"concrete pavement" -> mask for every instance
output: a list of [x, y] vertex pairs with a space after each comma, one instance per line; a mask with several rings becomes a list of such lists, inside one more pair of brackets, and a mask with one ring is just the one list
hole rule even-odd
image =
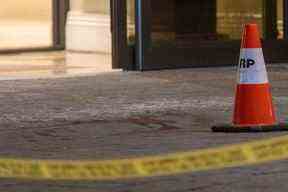
[[[49, 159], [113, 159], [160, 154], [206, 148], [282, 135], [286, 133], [245, 133], [237, 134], [211, 133], [210, 126], [216, 123], [227, 122], [231, 120], [236, 70], [233, 66], [221, 68], [209, 68], [155, 71], [142, 73], [136, 72], [113, 72], [99, 73], [95, 76], [48, 79], [18, 80], [0, 81], [0, 156], [5, 157]], [[260, 165], [165, 177], [109, 182], [43, 182], [21, 181], [0, 179], [0, 191], [57, 191], [88, 192], [92, 191], [117, 192], [149, 191], [154, 192], [167, 191], [171, 192], [194, 191], [252, 191], [287, 191], [288, 185], [286, 181], [288, 177], [287, 160]], [[288, 122], [288, 64], [278, 64], [268, 66], [269, 74], [273, 89], [273, 94], [279, 120]]]

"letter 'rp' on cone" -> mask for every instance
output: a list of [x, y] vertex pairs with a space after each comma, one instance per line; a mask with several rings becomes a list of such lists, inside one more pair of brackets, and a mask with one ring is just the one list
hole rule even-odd
[[248, 24], [245, 25], [243, 34], [240, 55], [238, 69], [238, 74], [234, 110], [233, 121], [233, 125], [221, 125], [212, 127], [213, 132], [249, 132], [272, 131], [288, 131], [288, 126], [284, 124], [278, 124], [276, 118], [269, 84], [260, 40], [258, 28], [256, 24]]

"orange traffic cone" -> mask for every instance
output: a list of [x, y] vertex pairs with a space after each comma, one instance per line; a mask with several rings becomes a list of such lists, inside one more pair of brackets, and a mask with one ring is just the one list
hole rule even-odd
[[288, 130], [286, 125], [277, 123], [273, 105], [269, 82], [268, 81], [267, 74], [257, 25], [255, 24], [246, 24], [244, 30], [242, 40], [238, 70], [238, 75], [234, 110], [233, 123], [232, 125], [221, 125], [212, 127], [212, 130], [216, 132], [235, 132], [258, 131], [277, 131], [275, 130], [283, 131]]

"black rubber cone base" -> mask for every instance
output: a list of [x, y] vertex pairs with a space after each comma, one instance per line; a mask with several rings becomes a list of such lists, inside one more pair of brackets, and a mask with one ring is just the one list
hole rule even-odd
[[282, 123], [280, 124], [265, 126], [247, 126], [243, 127], [232, 125], [227, 124], [219, 125], [214, 126], [211, 128], [213, 132], [217, 132], [232, 133], [250, 132], [269, 132], [284, 131], [288, 131], [288, 124]]

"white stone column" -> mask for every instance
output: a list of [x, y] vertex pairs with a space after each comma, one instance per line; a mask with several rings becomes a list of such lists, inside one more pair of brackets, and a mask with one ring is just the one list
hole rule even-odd
[[67, 24], [66, 29], [66, 47], [68, 51], [88, 52], [105, 53], [111, 53], [111, 42], [110, 19], [110, 6], [109, 4], [110, 0], [70, 0], [71, 9], [68, 14]]

